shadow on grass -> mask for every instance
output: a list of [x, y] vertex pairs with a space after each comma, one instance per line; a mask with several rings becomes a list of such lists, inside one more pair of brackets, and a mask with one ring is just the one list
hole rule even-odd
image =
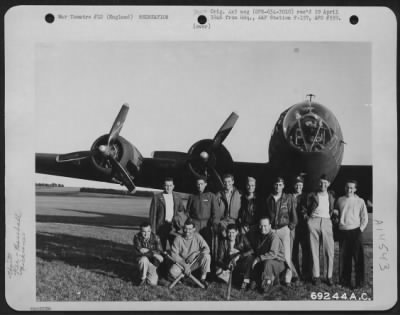
[[[71, 213], [71, 215], [36, 215], [36, 222], [47, 223], [55, 223], [74, 224], [94, 226], [111, 228], [126, 229], [138, 229], [142, 222], [148, 220], [146, 217], [134, 216], [91, 211], [80, 210], [61, 208], [57, 208], [57, 210], [66, 211]], [[75, 214], [82, 214], [84, 215], [74, 215]], [[86, 214], [89, 216], [84, 216]]]
[[137, 278], [138, 271], [136, 267], [132, 245], [123, 244], [105, 240], [101, 240], [93, 238], [72, 236], [64, 234], [57, 234], [38, 232], [36, 236], [36, 250], [37, 256], [45, 260], [50, 261], [57, 260], [73, 266], [83, 268], [100, 274], [104, 274], [111, 277], [117, 277], [123, 280], [128, 281]]

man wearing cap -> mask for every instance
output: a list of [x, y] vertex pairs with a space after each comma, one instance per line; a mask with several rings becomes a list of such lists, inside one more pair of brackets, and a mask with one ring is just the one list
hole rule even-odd
[[365, 272], [364, 255], [362, 233], [365, 229], [368, 223], [368, 217], [367, 208], [364, 200], [356, 195], [358, 181], [352, 180], [347, 180], [345, 187], [346, 194], [338, 199], [336, 205], [339, 217], [339, 230], [340, 234], [339, 245], [340, 250], [339, 255], [339, 274], [341, 286], [351, 287], [352, 262], [354, 258], [355, 280], [355, 284], [357, 288], [362, 288], [364, 284]]
[[[306, 207], [304, 207], [307, 195], [303, 191], [304, 184], [304, 180], [302, 176], [297, 176], [294, 181], [293, 192], [292, 194], [295, 199], [296, 203], [296, 212], [298, 220], [297, 224], [294, 230], [291, 231], [292, 241], [292, 260], [293, 264], [297, 271], [299, 276], [304, 280], [311, 278], [311, 273], [310, 246], [309, 233], [306, 219], [307, 215]], [[300, 246], [302, 255], [301, 264], [299, 260], [299, 252]]]
[[319, 183], [319, 190], [311, 193], [307, 195], [306, 204], [307, 213], [306, 218], [309, 231], [311, 254], [313, 267], [312, 268], [312, 282], [315, 286], [320, 284], [320, 245], [322, 242], [322, 254], [324, 257], [326, 276], [326, 281], [329, 286], [333, 285], [332, 275], [333, 273], [334, 251], [334, 241], [331, 217], [333, 213], [335, 201], [334, 195], [329, 190], [330, 182], [326, 175], [321, 175]]
[[284, 178], [278, 177], [274, 180], [273, 191], [266, 199], [264, 214], [271, 218], [271, 224], [273, 231], [275, 231], [283, 243], [285, 252], [285, 258], [287, 266], [285, 277], [285, 285], [290, 287], [293, 273], [297, 274], [291, 260], [291, 242], [290, 231], [294, 229], [297, 223], [297, 216], [295, 206], [295, 201], [292, 195], [283, 192], [284, 186]]
[[187, 218], [184, 205], [181, 198], [177, 193], [173, 192], [174, 186], [173, 178], [168, 177], [165, 178], [163, 187], [164, 191], [153, 196], [150, 207], [149, 217], [153, 233], [157, 233], [160, 237], [164, 251], [167, 249], [167, 240], [170, 246], [171, 245], [175, 237], [183, 227], [183, 224]]
[[258, 197], [257, 199], [255, 191], [256, 187], [256, 179], [252, 177], [248, 177], [246, 185], [246, 194], [242, 195], [241, 202], [241, 207], [239, 211], [238, 220], [237, 220], [240, 230], [242, 234], [248, 233], [250, 229], [255, 229], [258, 225], [258, 221], [260, 213], [260, 207]]

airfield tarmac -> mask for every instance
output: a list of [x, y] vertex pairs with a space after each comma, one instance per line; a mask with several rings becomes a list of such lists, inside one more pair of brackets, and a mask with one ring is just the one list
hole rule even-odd
[[[160, 300], [225, 300], [226, 285], [221, 283], [212, 283], [208, 291], [194, 287], [191, 283], [176, 286], [172, 292], [165, 287], [152, 287], [145, 290], [136, 286], [134, 279], [137, 274], [132, 251], [132, 240], [141, 222], [147, 219], [151, 198], [147, 197], [127, 196], [79, 192], [79, 188], [60, 188], [41, 188], [37, 190], [36, 198], [37, 270], [37, 299], [41, 301], [137, 301]], [[307, 284], [294, 290], [278, 286], [267, 299], [296, 300], [310, 299], [310, 292], [315, 290], [311, 284]], [[368, 275], [366, 287], [362, 291], [372, 297], [372, 229], [371, 214], [369, 214], [369, 225], [363, 234], [364, 238]], [[235, 287], [232, 291], [232, 300], [262, 300], [266, 297], [256, 292], [247, 292], [243, 294]], [[338, 292], [338, 288], [325, 286], [324, 291]], [[337, 281], [337, 245], [336, 243], [335, 260], [335, 275]], [[348, 294], [356, 291], [349, 289], [340, 289]]]

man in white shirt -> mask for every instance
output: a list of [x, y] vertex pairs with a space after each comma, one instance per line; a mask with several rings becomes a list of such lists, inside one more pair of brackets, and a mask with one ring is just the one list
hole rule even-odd
[[176, 235], [182, 232], [183, 226], [188, 216], [187, 215], [181, 198], [177, 193], [173, 192], [174, 186], [173, 178], [165, 178], [163, 187], [164, 191], [154, 195], [151, 202], [149, 214], [152, 232], [159, 235], [164, 250], [167, 250], [167, 240], [170, 246], [171, 245]]
[[317, 192], [313, 192], [307, 195], [306, 205], [307, 213], [306, 218], [309, 231], [311, 254], [313, 264], [312, 271], [312, 282], [315, 286], [320, 284], [320, 245], [322, 242], [322, 254], [325, 257], [324, 262], [326, 281], [329, 286], [333, 285], [332, 275], [333, 273], [334, 251], [334, 242], [331, 216], [333, 213], [333, 209], [335, 200], [333, 194], [328, 191], [330, 184], [330, 182], [326, 175], [322, 175], [319, 184], [319, 189]]
[[339, 258], [339, 274], [341, 286], [351, 287], [352, 260], [354, 260], [356, 287], [362, 288], [364, 284], [365, 271], [362, 233], [365, 229], [368, 223], [368, 217], [367, 208], [364, 200], [359, 197], [354, 193], [357, 191], [357, 181], [353, 180], [348, 180], [345, 185], [345, 196], [340, 197], [337, 201], [336, 206], [338, 210], [334, 210], [339, 216], [339, 228], [340, 234], [339, 245], [340, 249]]

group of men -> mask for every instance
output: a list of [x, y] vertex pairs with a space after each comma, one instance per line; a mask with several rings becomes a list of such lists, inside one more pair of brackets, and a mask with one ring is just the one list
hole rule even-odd
[[[205, 178], [196, 179], [197, 193], [189, 196], [186, 207], [179, 195], [173, 191], [174, 185], [172, 177], [164, 180], [164, 191], [153, 196], [150, 208], [150, 221], [140, 225], [140, 232], [134, 236], [134, 246], [141, 276], [140, 284], [158, 285], [158, 276], [157, 267], [164, 263], [168, 277], [172, 281], [197, 273], [203, 287], [208, 287], [208, 281], [214, 277], [227, 282], [231, 276], [241, 279], [241, 290], [258, 289], [263, 292], [268, 291], [278, 282], [290, 287], [293, 283], [300, 284], [299, 280], [310, 281], [315, 285], [320, 285], [320, 246], [325, 269], [324, 280], [329, 285], [333, 285], [334, 239], [334, 227], [338, 229], [338, 236], [340, 249], [339, 262], [339, 281], [342, 286], [351, 287], [352, 261], [355, 261], [355, 286], [363, 287], [365, 277], [362, 233], [369, 221], [365, 201], [356, 195], [357, 185], [356, 180], [347, 180], [345, 187], [345, 195], [336, 200], [333, 194], [328, 190], [331, 181], [324, 175], [321, 176], [318, 190], [307, 194], [303, 192], [304, 180], [299, 176], [294, 180], [292, 193], [284, 193], [285, 183], [284, 178], [278, 177], [274, 180], [272, 193], [263, 199], [256, 196], [256, 178], [247, 177], [246, 193], [242, 195], [235, 187], [233, 174], [225, 174], [223, 178], [224, 189], [216, 194], [206, 191], [207, 183]], [[300, 247], [302, 259], [300, 263], [299, 258]]]

